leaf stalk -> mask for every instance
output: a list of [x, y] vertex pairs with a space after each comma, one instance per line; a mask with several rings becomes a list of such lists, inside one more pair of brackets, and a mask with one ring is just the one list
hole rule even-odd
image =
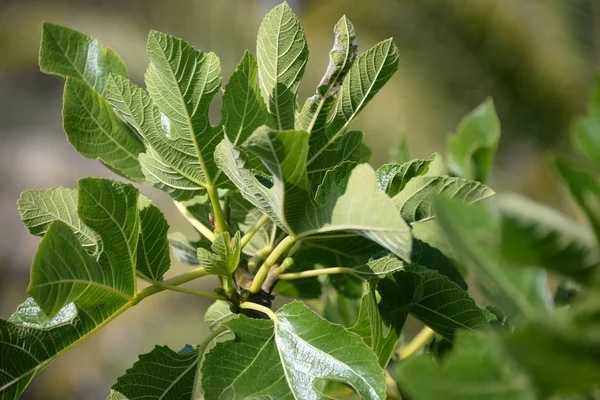
[[275, 247], [271, 253], [264, 262], [255, 276], [254, 280], [250, 288], [250, 292], [254, 294], [260, 292], [262, 285], [266, 278], [270, 269], [277, 261], [286, 250], [290, 246], [295, 242], [295, 238], [292, 236], [287, 236]]

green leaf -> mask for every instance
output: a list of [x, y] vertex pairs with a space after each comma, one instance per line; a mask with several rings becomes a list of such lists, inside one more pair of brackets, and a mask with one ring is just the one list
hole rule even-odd
[[251, 133], [259, 127], [263, 125], [272, 125], [271, 118], [266, 109], [265, 104], [261, 95], [258, 83], [258, 66], [255, 58], [250, 52], [246, 51], [242, 59], [225, 87], [223, 98], [222, 119], [221, 123], [225, 131], [231, 142], [235, 145], [244, 143]]
[[84, 82], [77, 79], [68, 77], [65, 85], [63, 103], [63, 126], [69, 141], [78, 152], [86, 158], [97, 159], [120, 175], [138, 182], [144, 182], [144, 177], [138, 160], [139, 154], [143, 152], [145, 147], [141, 140], [117, 115], [102, 96]]
[[98, 264], [83, 248], [79, 243], [77, 238], [67, 225], [60, 221], [56, 221], [50, 225], [48, 231], [42, 240], [31, 267], [31, 276], [28, 291], [43, 311], [49, 318], [53, 318], [66, 305], [78, 300], [82, 304], [92, 303], [103, 297], [109, 302], [114, 302], [120, 299], [130, 300], [133, 294], [118, 287], [118, 283], [111, 281], [112, 273], [105, 276], [104, 272]]
[[106, 95], [108, 101], [144, 137], [151, 147], [140, 158], [144, 174], [150, 182], [179, 200], [189, 199], [207, 187], [217, 183], [213, 181], [219, 173], [214, 163], [213, 155], [215, 147], [222, 137], [222, 129], [212, 127], [208, 116], [209, 106], [221, 83], [219, 59], [212, 53], [201, 53], [184, 41], [152, 30], [148, 39], [148, 51], [151, 63], [145, 77], [149, 94], [122, 77], [111, 75], [107, 86]]
[[319, 132], [325, 129], [327, 116], [331, 105], [331, 96], [336, 95], [343, 81], [354, 61], [358, 53], [358, 48], [354, 26], [344, 15], [336, 24], [334, 28], [334, 44], [329, 54], [329, 63], [326, 71], [317, 88], [316, 94], [307, 100], [297, 118], [297, 124], [296, 129], [303, 130], [318, 135]]
[[504, 344], [511, 355], [523, 368], [530, 375], [538, 390], [545, 398], [552, 395], [587, 394], [598, 388], [600, 380], [600, 343], [597, 326], [593, 329], [586, 329], [572, 319], [559, 317], [555, 320], [536, 318], [525, 325], [516, 329], [513, 335], [504, 337]]
[[491, 170], [500, 137], [500, 124], [492, 100], [488, 99], [469, 114], [459, 123], [456, 134], [448, 138], [448, 160], [450, 173], [456, 176], [484, 182]]
[[365, 265], [360, 265], [354, 268], [360, 273], [365, 274], [379, 275], [382, 276], [397, 271], [404, 268], [404, 263], [395, 257], [391, 255], [386, 256], [373, 259], [369, 260]]
[[197, 246], [193, 243], [188, 240], [182, 233], [176, 232], [168, 235], [168, 240], [170, 247], [172, 251], [175, 256], [181, 263], [191, 265], [199, 265], [199, 261], [197, 257]]
[[[237, 230], [244, 234], [250, 230], [259, 220], [264, 215], [260, 211], [247, 201], [238, 193], [229, 193], [230, 219], [230, 226], [234, 232]], [[274, 225], [270, 219], [257, 231], [248, 243], [242, 250], [246, 254], [253, 255], [258, 251], [266, 247], [271, 245], [274, 240], [273, 235]]]
[[445, 197], [460, 200], [468, 204], [472, 204], [486, 199], [492, 196], [494, 193], [490, 188], [478, 182], [473, 181], [461, 178], [442, 176], [419, 176], [410, 180], [406, 185], [402, 191], [392, 198], [404, 220], [409, 223], [423, 222], [435, 217], [433, 205], [433, 199], [438, 195], [442, 195]]
[[482, 205], [466, 205], [456, 200], [439, 198], [435, 202], [438, 222], [458, 261], [476, 277], [478, 287], [491, 303], [499, 307], [509, 316], [514, 317], [523, 315], [530, 316], [546, 310], [550, 307], [551, 301], [547, 286], [546, 275], [544, 271], [519, 267], [512, 264], [502, 258], [500, 251], [500, 241], [501, 227], [499, 215]]
[[374, 290], [371, 290], [362, 297], [358, 319], [353, 327], [348, 330], [361, 336], [366, 345], [369, 346], [378, 358], [379, 364], [382, 368], [386, 367], [394, 351], [400, 335], [400, 326], [389, 325], [388, 322], [396, 322], [392, 321], [385, 322], [382, 318], [377, 303], [376, 294]]
[[412, 160], [410, 149], [408, 144], [408, 140], [406, 135], [402, 135], [397, 139], [396, 144], [390, 151], [390, 163], [397, 164], [403, 164], [408, 162]]
[[39, 57], [39, 61], [42, 72], [64, 78], [71, 77], [76, 78], [84, 82], [99, 93], [103, 93], [107, 79], [110, 73], [127, 76], [126, 66], [113, 49], [103, 47], [96, 39], [65, 27], [44, 22], [43, 25], [42, 38]]
[[212, 252], [202, 248], [198, 248], [197, 253], [198, 260], [208, 273], [224, 276], [230, 276], [238, 266], [240, 259], [241, 252], [240, 243], [240, 232], [238, 231], [232, 239], [229, 234], [225, 232], [219, 235], [215, 240], [211, 246]]
[[[364, 151], [363, 138], [364, 134], [359, 131], [352, 131], [342, 136], [334, 142], [311, 163], [307, 168], [307, 176], [310, 183], [318, 185], [322, 182], [327, 172], [345, 161], [359, 163], [363, 163], [368, 161], [363, 160], [363, 149]], [[315, 133], [311, 133], [310, 140], [314, 137]]]
[[431, 355], [424, 355], [412, 358], [395, 365], [391, 372], [392, 377], [396, 379], [400, 388], [405, 391], [415, 400], [491, 400], [533, 400], [538, 398], [527, 378], [511, 361], [501, 350], [501, 345], [489, 337], [479, 333], [465, 332], [457, 336], [453, 352], [439, 366]]
[[277, 128], [282, 130], [294, 128], [294, 124], [297, 90], [308, 59], [308, 48], [303, 29], [290, 7], [285, 2], [270, 10], [262, 21], [258, 32], [257, 45], [258, 76], [263, 97], [269, 111], [273, 117]]
[[[321, 302], [324, 303], [321, 315], [328, 321], [335, 324], [340, 324], [347, 328], [350, 328], [357, 321], [360, 302], [359, 303], [360, 296], [357, 298], [350, 298], [331, 290], [328, 290]], [[337, 275], [342, 276], [342, 273]]]
[[460, 271], [452, 260], [444, 254], [438, 249], [431, 246], [425, 242], [415, 239], [413, 241], [413, 262], [436, 271], [445, 276], [455, 283], [464, 290], [467, 290], [467, 284], [462, 275], [462, 268]]
[[[385, 399], [385, 384], [382, 371], [375, 356], [358, 335], [350, 333], [341, 326], [330, 324], [301, 303], [293, 302], [283, 307], [273, 315], [274, 320], [257, 320], [241, 316], [224, 324], [236, 335], [236, 340], [219, 343], [206, 357], [202, 367], [202, 386], [207, 400], [221, 398], [242, 399], [250, 397], [265, 397], [281, 399], [321, 399], [323, 395], [316, 391], [314, 384], [323, 379], [339, 381], [349, 384], [365, 399]], [[223, 363], [228, 359], [239, 360], [234, 363]]]
[[330, 284], [334, 287], [337, 292], [346, 297], [352, 299], [360, 299], [363, 294], [363, 280], [355, 276], [348, 274], [334, 274], [328, 276]]
[[202, 355], [197, 347], [189, 350], [184, 349], [178, 353], [166, 347], [157, 346], [149, 353], [140, 355], [138, 361], [122, 376], [118, 378], [117, 382], [113, 387], [110, 395], [107, 400], [121, 400], [145, 398], [160, 399], [195, 399], [196, 385], [198, 364]]
[[217, 300], [210, 306], [208, 308], [204, 316], [204, 320], [210, 331], [214, 332], [218, 330], [224, 323], [236, 317], [236, 314], [233, 313], [232, 306], [228, 301], [221, 300]]
[[381, 296], [380, 309], [386, 321], [392, 321], [401, 326], [409, 313], [426, 324], [438, 333], [449, 339], [460, 329], [473, 330], [489, 326], [484, 311], [480, 309], [466, 291], [445, 276], [437, 272], [416, 264], [403, 264], [402, 269], [389, 275], [378, 283], [378, 290]]
[[423, 175], [428, 171], [429, 165], [435, 158], [437, 154], [433, 154], [428, 160], [420, 159], [415, 159], [402, 164], [386, 164], [378, 168], [376, 172], [379, 188], [391, 197], [393, 197], [404, 189], [406, 185], [412, 178]]
[[126, 79], [112, 74], [108, 82], [105, 95], [110, 105], [122, 115], [125, 120], [133, 126], [149, 145], [146, 152], [139, 157], [143, 172], [149, 182], [170, 194], [175, 200], [183, 200], [191, 198], [204, 189], [205, 185], [204, 177], [191, 139], [178, 132], [166, 115], [161, 112], [146, 92]]
[[139, 234], [138, 190], [130, 185], [106, 179], [94, 178], [84, 178], [79, 181], [78, 190], [79, 201], [78, 206], [78, 212], [82, 221], [99, 235], [102, 241], [103, 249], [98, 258], [98, 264], [105, 273], [110, 272], [106, 282], [120, 292], [131, 296], [135, 295], [136, 283], [135, 267], [136, 263], [136, 253]]
[[359, 55], [348, 72], [336, 96], [327, 120], [328, 126], [319, 133], [312, 132], [307, 166], [311, 168], [312, 164], [334, 143], [345, 133], [350, 123], [396, 72], [398, 65], [398, 49], [391, 38], [377, 44], [365, 52]]
[[77, 203], [78, 199], [77, 190], [59, 187], [61, 188], [51, 189], [28, 190], [24, 191], [18, 201], [18, 207], [23, 222], [31, 234], [38, 236], [44, 236], [52, 222], [57, 221], [61, 221], [68, 225], [78, 238], [79, 243], [91, 253], [96, 253], [99, 240], [98, 235], [84, 224], [81, 221], [77, 213]]
[[597, 167], [600, 167], [600, 118], [591, 116], [578, 119], [576, 122], [572, 132], [572, 139], [574, 147], [582, 154], [593, 164]]
[[600, 184], [596, 177], [567, 159], [556, 157], [553, 162], [555, 169], [567, 187], [577, 203], [586, 215], [595, 232], [597, 240], [600, 240]]
[[[93, 258], [85, 251], [73, 229], [73, 220], [70, 226], [61, 220], [71, 214], [75, 196], [65, 190], [70, 196], [68, 213], [58, 212], [59, 218], [50, 223], [34, 259], [29, 290], [34, 298], [26, 301], [8, 321], [0, 320], [0, 392], [4, 398], [18, 397], [32, 377], [73, 344], [89, 335], [134, 304], [136, 255], [140, 222], [138, 204], [138, 191], [133, 186], [105, 179], [86, 178], [79, 181], [78, 196], [78, 215], [81, 222], [94, 231], [98, 238], [99, 254]], [[54, 192], [40, 192], [35, 194], [49, 195], [60, 193], [60, 189]]]
[[125, 65], [114, 51], [104, 47], [94, 38], [61, 26], [44, 23], [39, 61], [41, 70], [46, 73], [59, 76], [66, 79], [63, 102], [63, 125], [69, 141], [77, 151], [85, 157], [99, 160], [115, 173], [138, 182], [144, 182], [144, 176], [139, 165], [138, 156], [144, 149], [144, 145], [140, 139], [113, 111], [102, 96], [109, 74], [127, 76]]
[[164, 216], [160, 210], [156, 205], [150, 203], [140, 208], [139, 212], [140, 216], [140, 236], [138, 241], [137, 254], [137, 273], [143, 275], [153, 281], [160, 281], [165, 273], [169, 270], [170, 265], [169, 242], [167, 238], [167, 233], [169, 226]]
[[557, 272], [578, 282], [585, 285], [591, 283], [591, 277], [595, 272], [600, 259], [594, 235], [589, 227], [582, 225], [543, 205], [517, 195], [504, 195], [499, 197], [497, 202], [502, 216], [502, 251], [507, 260], [520, 264], [541, 267]]
[[213, 53], [205, 53], [195, 50], [189, 43], [169, 35], [152, 30], [148, 38], [147, 49], [150, 60], [150, 64], [145, 76], [148, 91], [154, 103], [168, 119], [171, 129], [171, 138], [162, 137], [161, 146], [151, 141], [152, 147], [164, 158], [163, 152], [168, 152], [167, 148], [174, 150], [179, 154], [186, 153], [195, 159], [194, 164], [188, 167], [193, 176], [205, 185], [209, 184], [216, 173], [216, 169], [212, 155], [221, 137], [220, 130], [211, 126], [208, 113], [211, 100], [221, 87], [220, 65], [218, 57]]
[[[341, 171], [349, 171], [348, 163], [328, 172], [331, 178], [325, 178], [314, 200], [307, 186], [306, 170], [304, 166], [307, 148], [308, 134], [300, 131], [274, 131], [267, 128], [256, 130], [248, 142], [248, 149], [261, 159], [274, 178], [273, 186], [269, 188], [263, 185], [250, 170], [244, 168], [245, 159], [242, 153], [225, 140], [217, 147], [216, 157], [218, 165], [240, 190], [244, 198], [270, 217], [283, 229], [297, 239], [302, 239], [315, 235], [338, 231], [350, 231], [374, 241], [405, 259], [410, 259], [411, 236], [408, 227], [399, 216], [392, 202], [385, 194], [378, 190], [374, 171], [365, 163], [353, 169], [343, 178]], [[364, 210], [372, 210], [368, 215]]]

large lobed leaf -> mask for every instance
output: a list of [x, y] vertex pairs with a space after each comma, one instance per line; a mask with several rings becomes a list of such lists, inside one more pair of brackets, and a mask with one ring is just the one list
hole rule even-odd
[[[283, 307], [273, 315], [274, 320], [257, 320], [241, 316], [224, 323], [236, 336], [235, 340], [217, 344], [207, 355], [202, 367], [202, 387], [207, 400], [220, 398], [243, 399], [251, 397], [257, 398], [298, 399], [321, 399], [323, 395], [315, 389], [315, 385], [320, 379], [335, 380], [349, 384], [365, 399], [385, 399], [385, 384], [382, 371], [375, 356], [358, 335], [350, 333], [340, 326], [329, 323], [298, 301]], [[237, 360], [224, 364], [223, 360]]]
[[[140, 218], [140, 213], [153, 207], [147, 199], [139, 197], [137, 189], [130, 185], [105, 179], [86, 178], [79, 181], [78, 193], [65, 189], [31, 191], [24, 194], [20, 202], [23, 219], [30, 229], [37, 229], [33, 221], [39, 221], [41, 229], [33, 232], [44, 235], [33, 261], [29, 292], [32, 296], [6, 321], [0, 319], [0, 394], [6, 398], [17, 398], [34, 375], [72, 345], [98, 329], [135, 303], [136, 286], [135, 277], [139, 258], [151, 260], [150, 273], [158, 278], [169, 266], [156, 260], [168, 260], [168, 251], [161, 221], [166, 225], [161, 214], [157, 220]], [[93, 252], [85, 249], [84, 244], [89, 244], [89, 237], [96, 239], [97, 250]], [[158, 232], [150, 234], [144, 221], [149, 221]], [[38, 219], [31, 219], [32, 211], [38, 214]], [[81, 232], [92, 232], [91, 236], [84, 236]], [[77, 199], [77, 213], [73, 210]], [[146, 255], [140, 253], [150, 249]]]

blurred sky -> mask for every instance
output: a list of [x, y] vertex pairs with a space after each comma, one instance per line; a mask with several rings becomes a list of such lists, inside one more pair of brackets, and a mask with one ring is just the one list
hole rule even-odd
[[[364, 131], [376, 165], [385, 162], [399, 137], [406, 135], [414, 156], [425, 157], [434, 152], [445, 153], [445, 136], [452, 131], [462, 116], [491, 95], [494, 100], [504, 129], [492, 185], [496, 189], [518, 191], [572, 212], [545, 163], [545, 154], [552, 149], [569, 153], [568, 131], [575, 117], [585, 111], [585, 104], [594, 81], [598, 55], [598, 3], [593, 0], [298, 0], [288, 1], [297, 12], [309, 40], [310, 60], [300, 92], [300, 103], [311, 94], [325, 69], [333, 39], [332, 26], [345, 13], [355, 25], [361, 50], [393, 35], [400, 50], [400, 71], [361, 114], [354, 127]], [[15, 203], [24, 189], [62, 186], [75, 187], [77, 179], [88, 175], [115, 177], [97, 162], [80, 157], [68, 144], [61, 127], [62, 81], [39, 73], [37, 60], [42, 20], [62, 24], [93, 35], [116, 50], [128, 65], [133, 80], [141, 84], [147, 63], [145, 40], [150, 28], [182, 37], [204, 51], [214, 51], [220, 56], [226, 81], [246, 48], [254, 51], [256, 33], [262, 16], [279, 1], [253, 0], [0, 0], [0, 227], [0, 317], [6, 318], [25, 299], [30, 263], [40, 239], [30, 236], [21, 224]], [[155, 343], [176, 348], [199, 341], [205, 332], [202, 318], [205, 301], [167, 293], [148, 300], [40, 374], [24, 399], [104, 399], [118, 376], [136, 360], [139, 353], [150, 351]], [[171, 223], [172, 230], [194, 234], [174, 210], [167, 196], [150, 187], [142, 191], [160, 204]], [[213, 109], [213, 122], [218, 123], [220, 106], [216, 100]]]

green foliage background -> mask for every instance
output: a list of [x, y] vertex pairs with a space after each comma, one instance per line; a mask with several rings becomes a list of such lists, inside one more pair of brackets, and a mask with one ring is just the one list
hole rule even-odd
[[[491, 185], [498, 191], [511, 190], [525, 193], [568, 212], [572, 210], [549, 171], [544, 155], [548, 148], [568, 152], [568, 131], [575, 116], [582, 113], [594, 78], [597, 56], [597, 22], [600, 18], [592, 0], [311, 0], [290, 2], [304, 25], [311, 53], [300, 93], [301, 102], [310, 96], [326, 64], [332, 37], [331, 27], [344, 13], [355, 23], [361, 50], [392, 35], [400, 49], [400, 70], [360, 116], [353, 128], [364, 130], [376, 164], [384, 162], [400, 137], [406, 135], [414, 157], [426, 157], [434, 151], [444, 153], [445, 137], [467, 113], [488, 96], [493, 96], [502, 125], [503, 135]], [[42, 20], [63, 24], [92, 35], [119, 52], [127, 64], [134, 82], [141, 82], [147, 60], [145, 45], [148, 29], [156, 29], [186, 39], [200, 49], [218, 52], [225, 76], [229, 76], [245, 49], [254, 49], [256, 31], [263, 14], [279, 1], [255, 0], [139, 0], [121, 1], [5, 0], [0, 3], [0, 237], [0, 315], [7, 316], [24, 300], [31, 260], [38, 242], [22, 227], [15, 204], [20, 192], [28, 188], [75, 186], [77, 179], [86, 175], [114, 177], [98, 163], [79, 157], [64, 138], [60, 118], [62, 82], [39, 73], [37, 59]], [[174, 347], [204, 335], [201, 310], [210, 302], [168, 294], [141, 305], [139, 311], [125, 316], [41, 374], [23, 398], [27, 399], [103, 399], [107, 389], [139, 353], [148, 352], [156, 342]], [[173, 229], [192, 233], [164, 194], [146, 187], [145, 193], [164, 209]], [[216, 106], [212, 112], [216, 120], [219, 112]]]

